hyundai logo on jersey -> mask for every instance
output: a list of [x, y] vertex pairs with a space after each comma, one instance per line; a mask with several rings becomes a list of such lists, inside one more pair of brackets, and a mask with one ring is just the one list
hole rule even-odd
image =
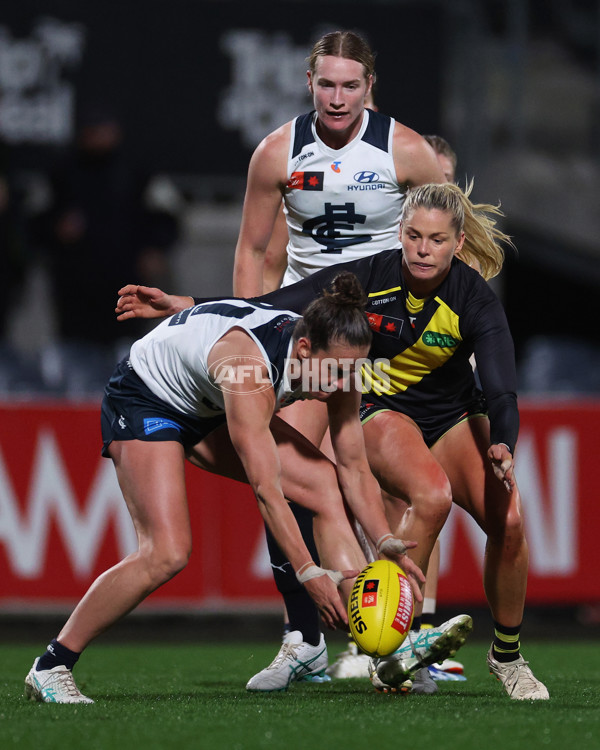
[[354, 175], [354, 180], [360, 183], [371, 183], [379, 181], [379, 176], [376, 172], [363, 170], [364, 171], [358, 172]]

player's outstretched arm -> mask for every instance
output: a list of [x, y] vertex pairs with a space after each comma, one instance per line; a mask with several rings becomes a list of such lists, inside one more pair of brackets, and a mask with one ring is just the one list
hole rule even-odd
[[[359, 570], [336, 571], [333, 577], [325, 570], [315, 566], [281, 486], [281, 468], [277, 444], [270, 427], [276, 401], [273, 389], [262, 387], [268, 376], [266, 364], [261, 368], [254, 368], [242, 382], [231, 382], [223, 393], [223, 397], [230, 440], [244, 468], [248, 482], [255, 494], [260, 512], [282, 552], [286, 556], [297, 576], [315, 603], [326, 625], [332, 628], [347, 629], [347, 614], [337, 587], [342, 580], [358, 576]], [[233, 363], [236, 358], [257, 360], [261, 355], [257, 346], [247, 333], [234, 329], [223, 336], [212, 348], [208, 358], [208, 373], [214, 376], [214, 368], [227, 357]]]
[[416, 601], [422, 601], [421, 585], [426, 581], [421, 569], [405, 554], [407, 550], [416, 546], [416, 542], [396, 539], [391, 532], [384, 512], [380, 488], [370, 470], [365, 451], [363, 433], [358, 417], [359, 392], [345, 392], [339, 391], [330, 397], [327, 403], [332, 443], [336, 458], [336, 471], [346, 501], [352, 513], [376, 548], [378, 554], [386, 557], [401, 566], [408, 576]]
[[188, 296], [170, 295], [157, 288], [131, 284], [123, 287], [118, 291], [119, 297], [115, 310], [119, 322], [135, 318], [142, 318], [146, 319], [167, 317], [194, 305], [194, 299]]

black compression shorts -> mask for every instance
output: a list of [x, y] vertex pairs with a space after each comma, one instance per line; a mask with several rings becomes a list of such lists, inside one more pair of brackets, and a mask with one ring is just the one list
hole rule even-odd
[[107, 447], [114, 440], [138, 440], [150, 442], [175, 441], [179, 442], [187, 449], [197, 444], [215, 429], [226, 422], [225, 414], [207, 418], [201, 418], [178, 411], [154, 394], [145, 384], [132, 368], [126, 357], [117, 366], [106, 388], [101, 410], [101, 422], [103, 445], [102, 455], [108, 457]]
[[[486, 412], [481, 407], [481, 402], [476, 402], [468, 409], [444, 421], [440, 421], [434, 426], [426, 426], [416, 423], [422, 433], [424, 441], [429, 448], [430, 448], [447, 432], [454, 426], [467, 419], [478, 416], [487, 416]], [[366, 401], [362, 401], [360, 408], [360, 416], [361, 424], [365, 424], [378, 414], [387, 411], [395, 411], [377, 404]]]

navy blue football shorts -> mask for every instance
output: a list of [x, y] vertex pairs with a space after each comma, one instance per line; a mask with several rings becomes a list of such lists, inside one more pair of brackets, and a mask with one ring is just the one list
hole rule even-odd
[[[477, 399], [466, 409], [462, 409], [453, 414], [449, 414], [444, 418], [436, 418], [433, 420], [423, 420], [415, 421], [422, 433], [425, 444], [430, 448], [445, 434], [457, 424], [468, 419], [487, 415], [485, 404], [482, 399]], [[397, 411], [378, 404], [362, 401], [360, 408], [360, 416], [361, 424], [365, 424], [379, 413], [390, 411]]]
[[101, 408], [101, 425], [103, 444], [102, 455], [108, 457], [108, 445], [115, 440], [138, 440], [151, 442], [174, 441], [180, 442], [186, 450], [201, 442], [212, 431], [226, 422], [225, 414], [220, 414], [214, 417], [202, 418], [185, 414], [175, 409], [154, 394], [145, 384], [132, 368], [126, 357], [117, 366], [106, 388]]

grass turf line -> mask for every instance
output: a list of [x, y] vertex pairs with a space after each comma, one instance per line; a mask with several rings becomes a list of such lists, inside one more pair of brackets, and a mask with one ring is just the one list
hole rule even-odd
[[[535, 750], [539, 748], [600, 748], [600, 650], [594, 642], [563, 643], [525, 643], [524, 654], [551, 692], [551, 701], [526, 703], [510, 701], [485, 666], [486, 644], [470, 643], [459, 652], [469, 679], [465, 682], [441, 683], [437, 696], [388, 696], [375, 693], [367, 680], [338, 680], [320, 685], [295, 683], [287, 693], [253, 694], [244, 690], [247, 679], [272, 659], [277, 645], [233, 644], [91, 646], [73, 672], [80, 688], [97, 702], [92, 706], [62, 706], [33, 703], [23, 699], [23, 679], [39, 649], [29, 646], [0, 647], [0, 747], [5, 748], [80, 750], [199, 748], [203, 750], [314, 749], [416, 748], [425, 747], [441, 750]], [[334, 645], [330, 659], [338, 652]]]

